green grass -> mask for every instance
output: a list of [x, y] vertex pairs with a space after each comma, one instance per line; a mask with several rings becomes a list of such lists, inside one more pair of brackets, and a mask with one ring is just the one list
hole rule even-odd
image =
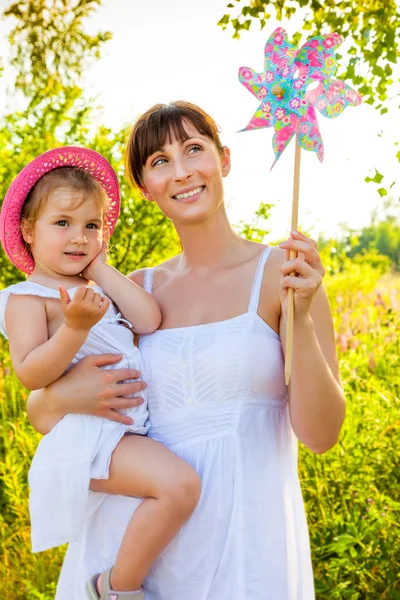
[[[364, 264], [326, 278], [337, 332], [341, 374], [347, 398], [347, 417], [339, 442], [327, 455], [316, 456], [302, 447], [300, 451], [300, 471], [310, 530], [317, 595], [317, 600], [400, 600], [400, 492], [400, 278], [386, 277], [378, 281], [379, 274]], [[39, 436], [30, 426], [25, 415], [26, 391], [21, 388], [12, 371], [6, 343], [0, 339], [0, 598], [19, 600], [53, 600], [64, 548], [33, 555], [30, 550], [27, 473]]]

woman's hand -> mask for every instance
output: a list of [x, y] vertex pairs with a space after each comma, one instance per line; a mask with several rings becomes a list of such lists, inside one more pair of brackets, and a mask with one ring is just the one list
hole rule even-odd
[[98, 277], [97, 274], [102, 271], [106, 265], [107, 268], [107, 252], [108, 246], [106, 242], [103, 242], [102, 247], [100, 251], [96, 256], [82, 272], [82, 276], [89, 281], [94, 281], [98, 284], [96, 277]]
[[29, 398], [27, 408], [29, 418], [34, 428], [43, 433], [47, 433], [67, 413], [79, 413], [102, 417], [114, 421], [129, 425], [133, 423], [132, 419], [117, 411], [141, 405], [144, 401], [142, 397], [129, 398], [125, 397], [146, 389], [146, 383], [141, 381], [131, 381], [139, 378], [140, 374], [137, 370], [129, 369], [105, 369], [101, 367], [118, 363], [121, 359], [121, 355], [108, 355], [87, 356], [77, 363], [55, 382], [46, 388], [33, 393]]
[[[280, 248], [286, 249], [287, 261], [281, 265], [280, 292], [280, 298], [283, 316], [287, 314], [288, 294], [288, 288], [294, 288], [294, 298], [296, 319], [309, 315], [312, 302], [325, 274], [325, 270], [321, 262], [316, 242], [307, 236], [297, 231], [292, 231], [289, 239], [279, 244]], [[290, 260], [290, 250], [295, 250], [298, 254], [297, 258]], [[297, 275], [290, 275], [293, 271]]]

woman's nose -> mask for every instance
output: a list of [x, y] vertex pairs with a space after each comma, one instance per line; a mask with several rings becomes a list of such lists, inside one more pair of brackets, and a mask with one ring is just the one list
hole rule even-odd
[[186, 161], [182, 160], [177, 160], [179, 161], [175, 161], [174, 168], [174, 178], [176, 181], [180, 181], [188, 178], [192, 175], [192, 171], [190, 167], [190, 165], [188, 165]]

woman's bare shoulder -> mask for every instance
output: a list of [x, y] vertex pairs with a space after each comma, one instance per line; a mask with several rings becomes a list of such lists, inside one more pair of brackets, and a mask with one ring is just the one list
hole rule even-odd
[[281, 273], [281, 267], [286, 259], [285, 251], [277, 246], [273, 246], [271, 250], [265, 265], [264, 270], [259, 303], [259, 315], [276, 331], [278, 331], [281, 308], [279, 294], [279, 288]]
[[270, 253], [264, 267], [263, 283], [262, 288], [262, 294], [267, 289], [275, 288], [275, 284], [279, 284], [280, 277], [281, 273], [281, 268], [282, 264], [286, 261], [286, 256], [285, 251], [278, 246], [272, 246]]
[[[157, 279], [168, 276], [168, 274], [175, 271], [177, 262], [177, 256], [172, 257], [172, 258], [165, 261], [154, 267], [154, 269], [157, 273]], [[141, 268], [134, 271], [127, 275], [129, 279], [138, 285], [143, 288], [144, 286], [144, 278], [147, 268]]]

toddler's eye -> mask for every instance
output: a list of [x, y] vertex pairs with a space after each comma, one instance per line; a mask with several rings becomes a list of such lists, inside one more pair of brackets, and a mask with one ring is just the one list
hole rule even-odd
[[57, 225], [61, 227], [63, 227], [68, 226], [68, 222], [64, 220], [59, 220], [61, 221], [57, 221], [56, 224]]
[[95, 223], [89, 223], [86, 227], [89, 229], [99, 229], [99, 225]]

